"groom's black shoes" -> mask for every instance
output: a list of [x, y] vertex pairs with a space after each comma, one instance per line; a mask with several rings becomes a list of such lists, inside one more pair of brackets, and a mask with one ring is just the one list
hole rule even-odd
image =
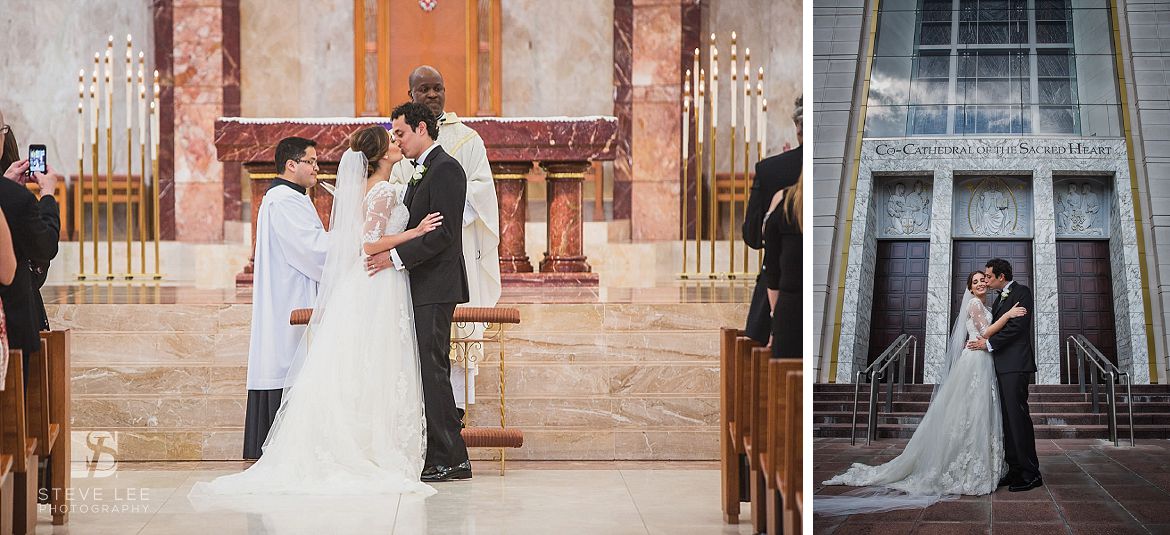
[[1009, 471], [1004, 477], [1000, 479], [998, 483], [997, 488], [1006, 486], [1015, 485], [1020, 483], [1019, 473], [1014, 471]]
[[1016, 492], [1027, 491], [1044, 485], [1042, 479], [1039, 475], [1029, 480], [1021, 480], [1009, 486], [1009, 492]]
[[470, 461], [464, 461], [463, 463], [453, 466], [435, 466], [424, 469], [421, 475], [421, 480], [428, 483], [455, 480], [472, 479], [472, 470]]

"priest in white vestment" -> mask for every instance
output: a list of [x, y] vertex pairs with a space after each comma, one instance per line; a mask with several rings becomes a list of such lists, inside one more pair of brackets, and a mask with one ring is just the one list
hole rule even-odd
[[314, 186], [318, 169], [315, 141], [293, 137], [282, 140], [277, 146], [275, 162], [278, 174], [263, 197], [257, 216], [253, 279], [253, 308], [246, 384], [248, 392], [243, 458], [258, 459], [280, 403], [286, 377], [305, 327], [290, 325], [290, 314], [293, 309], [311, 307], [314, 303], [328, 248], [328, 236], [312, 202], [306, 194], [307, 188]]
[[[412, 101], [426, 105], [439, 119], [438, 144], [460, 163], [467, 177], [467, 191], [462, 223], [462, 243], [471, 300], [464, 306], [479, 307], [491, 307], [497, 304], [502, 290], [498, 256], [499, 236], [498, 202], [484, 143], [476, 131], [463, 124], [454, 112], [444, 112], [445, 100], [445, 88], [441, 74], [431, 66], [420, 66], [411, 73], [409, 80], [409, 95]], [[478, 371], [476, 363], [483, 360], [483, 345], [475, 345], [464, 360], [452, 362], [451, 381], [456, 403], [462, 415], [467, 403], [474, 403], [475, 377]], [[466, 326], [454, 325], [453, 337], [478, 338], [483, 336], [484, 324]], [[392, 180], [408, 180], [414, 170], [405, 158], [394, 167]], [[452, 352], [452, 359], [458, 357], [457, 352]]]

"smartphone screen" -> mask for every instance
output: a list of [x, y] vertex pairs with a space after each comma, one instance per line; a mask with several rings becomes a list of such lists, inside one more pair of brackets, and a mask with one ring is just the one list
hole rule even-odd
[[35, 144], [29, 146], [29, 173], [47, 173], [47, 149], [45, 145], [39, 145]]

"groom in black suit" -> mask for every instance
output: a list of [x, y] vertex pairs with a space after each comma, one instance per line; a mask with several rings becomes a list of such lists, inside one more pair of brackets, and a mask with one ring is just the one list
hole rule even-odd
[[1000, 295], [991, 308], [994, 322], [1015, 305], [1019, 305], [1030, 313], [1008, 320], [1006, 325], [989, 339], [968, 342], [969, 349], [985, 349], [992, 353], [999, 386], [1003, 425], [1005, 460], [1009, 467], [1008, 474], [999, 482], [999, 486], [1007, 485], [1012, 492], [1029, 490], [1043, 485], [1036, 450], [1033, 426], [1027, 401], [1029, 378], [1037, 371], [1033, 349], [1034, 331], [1032, 322], [1034, 303], [1031, 288], [1014, 282], [1011, 264], [1004, 259], [994, 258], [985, 263], [985, 278], [989, 287], [1000, 290]]
[[438, 129], [437, 118], [424, 104], [405, 103], [392, 110], [392, 138], [415, 168], [403, 201], [410, 211], [408, 228], [414, 228], [428, 214], [437, 212], [443, 215], [442, 226], [424, 236], [404, 243], [389, 252], [389, 259], [382, 255], [367, 259], [367, 270], [373, 272], [391, 266], [409, 271], [421, 368], [426, 420], [427, 446], [422, 481], [430, 482], [472, 478], [472, 472], [466, 447], [460, 433], [461, 425], [454, 401], [450, 379], [450, 337], [453, 314], [456, 304], [468, 302], [469, 294], [462, 250], [460, 225], [465, 202], [467, 181], [461, 165], [437, 144]]

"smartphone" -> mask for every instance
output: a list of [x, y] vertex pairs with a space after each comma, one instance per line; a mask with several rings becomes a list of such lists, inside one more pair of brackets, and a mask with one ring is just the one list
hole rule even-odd
[[29, 168], [28, 172], [31, 177], [35, 173], [47, 173], [47, 149], [45, 145], [41, 144], [34, 144], [29, 146]]

